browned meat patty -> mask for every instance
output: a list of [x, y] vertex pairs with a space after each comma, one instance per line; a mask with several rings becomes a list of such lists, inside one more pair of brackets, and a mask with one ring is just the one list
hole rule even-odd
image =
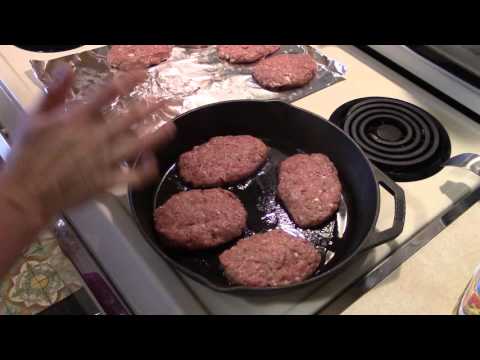
[[279, 169], [279, 175], [278, 194], [296, 224], [303, 228], [313, 227], [319, 225], [336, 212], [340, 203], [342, 187], [335, 167], [328, 157], [322, 154], [298, 154], [288, 158], [281, 163]]
[[313, 245], [305, 239], [292, 236], [281, 230], [274, 230], [266, 233], [255, 235], [241, 240], [234, 246], [220, 255], [220, 261], [228, 279], [234, 283], [250, 287], [275, 287], [284, 286], [301, 282], [313, 274], [320, 264], [321, 257]]
[[145, 69], [153, 65], [159, 64], [170, 57], [172, 46], [168, 45], [113, 45], [110, 49], [107, 55], [107, 61], [111, 67], [126, 71], [134, 69]]
[[247, 135], [242, 135], [238, 136], [233, 136], [213, 137], [207, 143], [194, 147], [192, 150], [181, 155], [178, 163], [180, 176], [187, 182], [197, 187], [208, 187], [219, 186], [229, 183], [239, 181], [255, 173], [266, 160], [268, 153], [268, 148], [262, 141], [254, 137]]
[[243, 230], [246, 226], [247, 213], [241, 201], [231, 192], [221, 189], [210, 189], [206, 190], [193, 190], [179, 193], [174, 195], [164, 204], [155, 210], [154, 216], [156, 230], [166, 238], [166, 245], [176, 248], [191, 250], [198, 250], [210, 248], [220, 245], [241, 236]]
[[229, 61], [231, 63], [252, 63], [257, 61], [271, 54], [272, 54], [280, 49], [280, 45], [219, 45], [217, 48], [219, 58]]
[[271, 90], [283, 90], [301, 87], [307, 84], [315, 77], [317, 69], [317, 65], [313, 58], [307, 54], [282, 54], [263, 59], [255, 67], [253, 73], [254, 79], [264, 88]]

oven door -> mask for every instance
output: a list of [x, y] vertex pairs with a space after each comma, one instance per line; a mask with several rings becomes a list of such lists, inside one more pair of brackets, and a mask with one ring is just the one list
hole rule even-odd
[[452, 105], [462, 111], [467, 111], [480, 117], [480, 45], [370, 45], [364, 48], [382, 58], [399, 66], [452, 100], [461, 106]]

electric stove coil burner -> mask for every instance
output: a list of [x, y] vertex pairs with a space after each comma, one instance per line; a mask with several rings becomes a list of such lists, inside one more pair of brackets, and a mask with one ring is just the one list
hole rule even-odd
[[343, 129], [362, 149], [371, 161], [396, 181], [413, 181], [423, 179], [433, 175], [442, 169], [442, 164], [449, 159], [451, 151], [451, 144], [447, 133], [440, 123], [428, 113], [418, 107], [403, 101], [387, 98], [375, 97], [355, 100], [343, 105], [334, 112], [330, 119], [333, 123]]

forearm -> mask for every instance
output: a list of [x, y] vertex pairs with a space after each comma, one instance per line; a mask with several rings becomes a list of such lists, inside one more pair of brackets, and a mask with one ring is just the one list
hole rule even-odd
[[17, 191], [0, 175], [0, 277], [6, 273], [21, 254], [36, 238], [46, 223], [33, 209], [29, 209], [28, 200], [24, 199], [17, 195]]
[[[71, 208], [108, 189], [118, 185], [141, 186], [158, 177], [158, 170], [154, 157], [143, 156], [140, 165], [127, 172], [121, 170], [118, 165], [141, 154], [152, 154], [168, 144], [175, 135], [175, 124], [169, 122], [156, 131], [141, 137], [131, 130], [133, 126], [158, 111], [160, 103], [150, 106], [134, 104], [134, 109], [126, 111], [113, 121], [103, 121], [101, 109], [110, 105], [118, 97], [127, 94], [146, 79], [145, 71], [130, 71], [115, 79], [90, 94], [88, 103], [74, 104], [65, 112], [65, 103], [71, 91], [74, 80], [72, 69], [67, 63], [54, 70], [56, 82], [49, 89], [47, 96], [41, 101], [32, 114], [25, 119], [16, 130], [12, 148], [0, 176], [0, 275], [4, 274], [22, 252], [57, 213], [64, 209]], [[53, 157], [58, 160], [52, 162]]]

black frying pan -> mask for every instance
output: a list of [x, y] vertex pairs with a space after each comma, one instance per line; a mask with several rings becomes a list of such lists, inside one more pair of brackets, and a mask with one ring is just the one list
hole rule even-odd
[[[160, 181], [140, 191], [129, 189], [129, 200], [135, 218], [146, 239], [158, 254], [173, 266], [194, 279], [215, 290], [225, 292], [244, 291], [261, 293], [295, 288], [323, 279], [343, 267], [360, 251], [377, 246], [395, 238], [403, 229], [405, 214], [405, 200], [403, 190], [382, 173], [373, 167], [356, 144], [340, 129], [316, 115], [279, 101], [254, 101], [246, 100], [223, 102], [205, 106], [179, 116], [175, 121], [178, 131], [177, 137], [172, 145], [157, 156], [162, 177]], [[322, 255], [322, 264], [311, 278], [299, 284], [278, 288], [250, 288], [232, 285], [224, 276], [217, 257], [221, 252], [233, 245], [235, 241], [215, 249], [190, 253], [172, 250], [163, 246], [160, 235], [154, 230], [153, 211], [175, 193], [188, 190], [189, 186], [182, 181], [177, 173], [176, 162], [180, 154], [207, 141], [214, 136], [235, 135], [248, 134], [263, 139], [271, 148], [269, 159], [265, 166], [254, 176], [238, 184], [226, 187], [238, 195], [248, 211], [248, 226], [244, 236], [280, 227], [291, 233], [299, 234], [312, 241]], [[343, 188], [342, 201], [339, 212], [318, 229], [303, 230], [295, 226], [282, 205], [276, 197], [277, 165], [285, 158], [299, 152], [311, 153], [318, 152], [328, 155], [337, 167]], [[394, 223], [390, 229], [376, 233], [375, 226], [379, 209], [379, 185], [383, 186], [395, 199]]]

